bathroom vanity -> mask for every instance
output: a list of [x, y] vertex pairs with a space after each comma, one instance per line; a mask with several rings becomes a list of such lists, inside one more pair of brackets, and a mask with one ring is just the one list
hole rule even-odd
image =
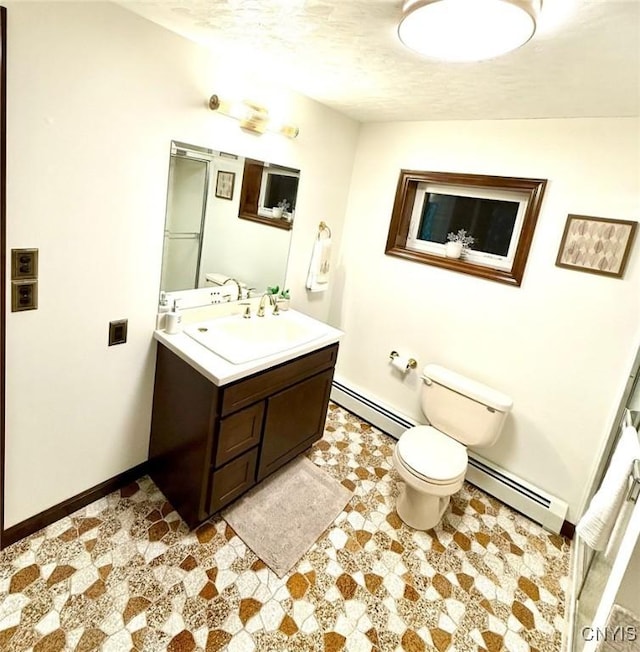
[[341, 332], [328, 326], [326, 335], [277, 355], [235, 366], [184, 334], [170, 335], [156, 330], [155, 337], [158, 342], [149, 456], [151, 477], [189, 526], [193, 527], [230, 503], [263, 479], [304, 451], [322, 436]]

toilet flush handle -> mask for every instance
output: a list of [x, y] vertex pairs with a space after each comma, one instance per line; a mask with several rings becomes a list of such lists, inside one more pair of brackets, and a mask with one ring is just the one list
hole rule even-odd
[[432, 382], [432, 380], [426, 376], [424, 375], [421, 376], [421, 377], [423, 381], [427, 386], [431, 386]]

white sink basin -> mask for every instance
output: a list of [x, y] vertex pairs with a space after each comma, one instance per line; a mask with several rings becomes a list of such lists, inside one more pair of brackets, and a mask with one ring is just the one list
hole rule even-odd
[[240, 315], [222, 317], [184, 327], [185, 333], [202, 345], [233, 364], [241, 364], [280, 353], [323, 337], [333, 329], [325, 324], [295, 311], [289, 310], [274, 316], [269, 314], [264, 317], [253, 316], [247, 319]]

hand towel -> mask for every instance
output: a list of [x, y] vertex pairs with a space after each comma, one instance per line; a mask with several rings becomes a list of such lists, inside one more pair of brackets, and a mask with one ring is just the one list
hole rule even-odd
[[306, 287], [310, 292], [319, 292], [324, 291], [328, 288], [331, 249], [331, 237], [315, 239], [307, 280]]
[[600, 487], [592, 499], [586, 511], [576, 526], [576, 532], [588, 546], [595, 550], [604, 550], [614, 527], [621, 505], [626, 495], [630, 475], [634, 459], [640, 458], [640, 445], [637, 431], [632, 426], [628, 426], [623, 429]]

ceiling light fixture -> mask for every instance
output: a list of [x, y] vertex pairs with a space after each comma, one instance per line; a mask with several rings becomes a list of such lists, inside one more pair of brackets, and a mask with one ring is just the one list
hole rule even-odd
[[299, 130], [297, 126], [286, 124], [278, 124], [269, 118], [268, 110], [264, 107], [255, 103], [249, 101], [237, 102], [227, 102], [220, 99], [218, 95], [215, 94], [210, 97], [208, 104], [210, 109], [239, 121], [241, 129], [256, 134], [261, 135], [268, 131], [275, 133], [294, 139], [298, 136]]
[[543, 0], [406, 0], [403, 7], [403, 16], [398, 28], [399, 38], [405, 46], [425, 56], [448, 61], [476, 61], [496, 57], [520, 47], [532, 37], [536, 28], [536, 19]]

